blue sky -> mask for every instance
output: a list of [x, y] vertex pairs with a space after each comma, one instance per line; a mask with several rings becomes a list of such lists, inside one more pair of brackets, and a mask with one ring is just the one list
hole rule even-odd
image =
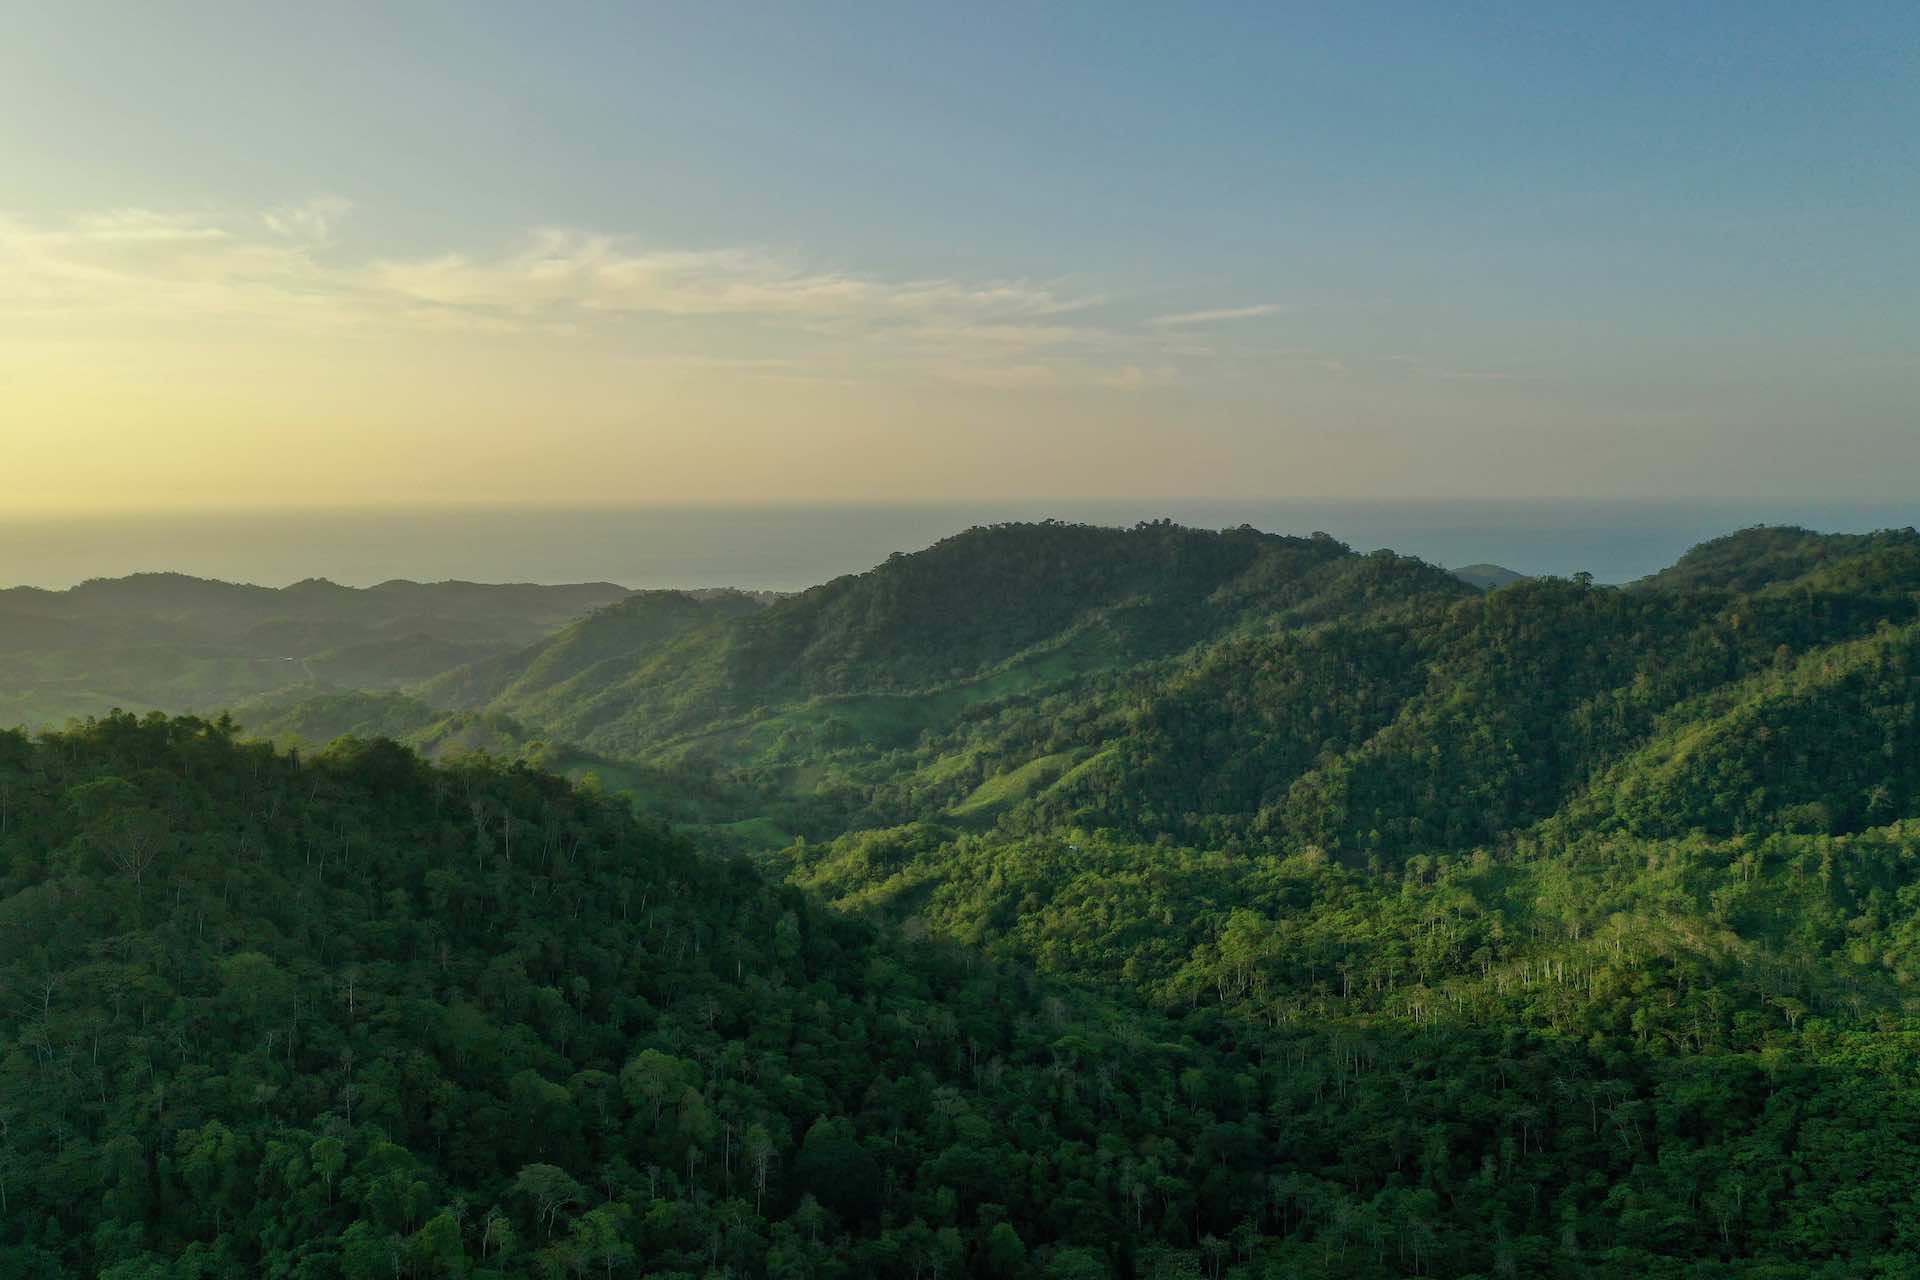
[[[79, 5], [20, 6], [0, 58], [1, 280], [34, 305], [0, 303], [0, 371], [25, 388], [15, 430], [163, 443], [127, 465], [185, 459], [265, 495], [286, 489], [265, 424], [289, 416], [272, 387], [313, 388], [298, 414], [329, 500], [529, 496], [665, 496], [753, 499], [805, 481], [830, 498], [1179, 492], [1902, 496], [1920, 459], [1920, 9], [1910, 4], [784, 5]], [[600, 464], [540, 467], [521, 441], [535, 421]], [[431, 460], [469, 419], [476, 461], [451, 484]], [[365, 395], [344, 398], [327, 374], [346, 360], [367, 367]], [[200, 245], [193, 258], [125, 255], [134, 226], [143, 244]], [[107, 465], [68, 478], [99, 494], [131, 480]], [[610, 296], [610, 284], [667, 273], [672, 290]]]

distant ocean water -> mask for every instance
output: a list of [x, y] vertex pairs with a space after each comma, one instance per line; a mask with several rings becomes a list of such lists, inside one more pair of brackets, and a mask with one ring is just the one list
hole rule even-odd
[[1624, 582], [1658, 570], [1700, 541], [1753, 524], [1798, 524], [1826, 531], [1855, 532], [1920, 523], [1920, 504], [1731, 502], [1501, 501], [1294, 500], [1246, 502], [1116, 500], [928, 505], [367, 510], [101, 516], [81, 518], [0, 518], [0, 585], [69, 586], [84, 579], [160, 570], [276, 586], [315, 576], [358, 587], [390, 579], [558, 582], [610, 581], [633, 587], [729, 586], [791, 591], [871, 567], [896, 551], [913, 551], [970, 525], [1047, 517], [1118, 525], [1162, 517], [1207, 528], [1247, 524], [1282, 534], [1328, 533], [1362, 551], [1385, 547], [1448, 567], [1488, 561], [1531, 574], [1593, 573], [1602, 582]]

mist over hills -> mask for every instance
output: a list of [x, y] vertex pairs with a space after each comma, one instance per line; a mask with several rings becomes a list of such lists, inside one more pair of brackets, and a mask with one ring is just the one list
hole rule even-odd
[[810, 502], [796, 494], [784, 505], [449, 506], [408, 504], [336, 510], [153, 512], [87, 516], [17, 514], [0, 525], [0, 580], [57, 587], [159, 567], [225, 581], [279, 584], [316, 576], [359, 587], [395, 578], [543, 583], [606, 581], [644, 588], [806, 589], [877, 565], [895, 551], [912, 552], [973, 525], [1037, 522], [1045, 517], [1114, 528], [1165, 516], [1194, 529], [1253, 527], [1295, 535], [1321, 530], [1361, 551], [1385, 547], [1446, 567], [1493, 563], [1533, 576], [1591, 571], [1601, 583], [1627, 583], [1669, 566], [1691, 546], [1760, 523], [1859, 533], [1911, 524], [1920, 518], [1912, 501], [1826, 501], [1754, 496], [1740, 500], [1624, 498], [1615, 499], [1425, 498], [1222, 500], [1034, 500], [990, 502]]
[[21, 586], [0, 590], [0, 605], [13, 612], [86, 619], [164, 619], [209, 636], [226, 629], [288, 618], [395, 627], [415, 618], [444, 621], [460, 617], [475, 627], [495, 627], [502, 635], [570, 617], [626, 595], [626, 589], [610, 583], [564, 585], [488, 584], [454, 581], [423, 583], [396, 579], [365, 588], [344, 587], [322, 578], [306, 579], [281, 588], [199, 579], [176, 573], [145, 573], [110, 579], [90, 579], [62, 592]]
[[218, 710], [273, 691], [305, 684], [389, 689], [537, 640], [580, 614], [623, 597], [626, 589], [607, 583], [555, 586], [391, 581], [359, 590], [312, 578], [279, 589], [198, 579], [170, 572], [87, 581], [65, 591], [19, 588], [0, 590], [0, 719], [39, 723], [104, 712], [112, 707]]

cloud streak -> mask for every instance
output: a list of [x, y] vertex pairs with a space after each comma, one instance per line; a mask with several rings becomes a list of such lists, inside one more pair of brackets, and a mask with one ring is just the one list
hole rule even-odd
[[1008, 390], [1071, 387], [1142, 391], [1176, 384], [1183, 371], [1215, 359], [1184, 330], [1276, 314], [1277, 304], [1228, 307], [1124, 321], [1087, 319], [1126, 310], [1124, 302], [1047, 281], [929, 276], [896, 279], [810, 263], [758, 247], [675, 248], [608, 233], [559, 227], [535, 228], [492, 253], [450, 252], [347, 260], [335, 237], [356, 206], [344, 197], [325, 195], [265, 210], [172, 212], [133, 208], [39, 223], [0, 216], [0, 323], [143, 336], [149, 332], [203, 339], [217, 326], [243, 325], [245, 334], [467, 335], [476, 339], [565, 342], [591, 338], [627, 344], [652, 363], [766, 374], [909, 378]]
[[299, 204], [277, 207], [262, 214], [262, 222], [271, 230], [280, 236], [322, 244], [329, 242], [338, 223], [354, 210], [354, 203], [340, 196], [324, 195], [311, 198]]
[[[801, 357], [838, 375], [926, 377], [981, 386], [1078, 386], [1142, 389], [1172, 380], [1150, 334], [1085, 324], [1071, 318], [1106, 299], [1026, 279], [888, 278], [804, 264], [755, 247], [665, 248], [610, 234], [563, 228], [535, 229], [494, 254], [446, 253], [341, 262], [333, 250], [335, 232], [355, 206], [335, 195], [249, 214], [179, 213], [130, 208], [43, 225], [0, 216], [0, 318], [40, 327], [105, 325], [138, 334], [155, 325], [180, 335], [195, 325], [243, 323], [249, 333], [409, 333], [555, 341], [594, 335], [658, 350], [662, 325], [690, 355], [652, 355], [654, 363], [794, 374]], [[780, 349], [773, 364], [758, 355], [770, 345]]]
[[798, 328], [815, 334], [949, 342], [987, 350], [1050, 347], [1086, 335], [1056, 319], [1100, 301], [1033, 281], [933, 277], [898, 280], [803, 265], [756, 248], [674, 249], [643, 245], [628, 237], [558, 228], [536, 229], [494, 255], [447, 253], [342, 264], [326, 252], [351, 201], [322, 197], [249, 215], [224, 217], [126, 209], [45, 225], [0, 216], [0, 316], [24, 312], [182, 320], [246, 318], [298, 328], [342, 327], [554, 332], [648, 317], [670, 320], [733, 318]]
[[733, 316], [824, 321], [879, 321], [939, 317], [981, 319], [1058, 315], [1083, 304], [1026, 281], [977, 283], [950, 279], [922, 279], [894, 282], [843, 272], [804, 269], [754, 249], [665, 250], [636, 245], [626, 238], [562, 229], [541, 229], [504, 254], [483, 258], [460, 254], [374, 261], [364, 272], [365, 282], [381, 293], [428, 304], [527, 315], [564, 311], [587, 314], [677, 317]]
[[1285, 308], [1278, 304], [1263, 303], [1254, 305], [1194, 311], [1158, 316], [1147, 322], [1150, 326], [1158, 328], [1180, 328], [1262, 318], [1281, 313]]

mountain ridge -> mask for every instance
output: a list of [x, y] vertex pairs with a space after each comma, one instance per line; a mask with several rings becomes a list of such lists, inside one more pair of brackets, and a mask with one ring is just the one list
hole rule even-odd
[[[796, 811], [778, 824], [829, 833], [836, 823], [880, 827], [916, 819], [1030, 828], [1064, 822], [1240, 845], [1305, 840], [1337, 848], [1434, 843], [1446, 847], [1509, 839], [1571, 805], [1595, 778], [1650, 743], [1662, 716], [1694, 694], [1756, 678], [1782, 660], [1805, 663], [1914, 617], [1920, 550], [1899, 531], [1822, 543], [1804, 531], [1755, 530], [1706, 544], [1679, 563], [1683, 576], [1613, 588], [1562, 579], [1528, 579], [1485, 594], [1446, 571], [1385, 551], [1361, 555], [1332, 540], [1142, 525], [1130, 531], [1047, 524], [984, 527], [732, 619], [708, 619], [642, 649], [593, 648], [597, 662], [559, 666], [566, 679], [472, 708], [520, 718], [554, 737], [606, 755], [720, 772]], [[953, 618], [961, 600], [992, 601], [978, 584], [1004, 574], [1034, 591], [1072, 576], [1062, 561], [1076, 548], [1108, 566], [1031, 618], [994, 632], [975, 618]], [[528, 669], [608, 623], [596, 616], [510, 660]], [[1743, 553], [1762, 561], [1745, 593], [1723, 584]], [[893, 663], [867, 666], [861, 655], [891, 645]], [[1851, 801], [1835, 810], [1856, 826], [1865, 814]]]
[[603, 737], [581, 741], [491, 707], [451, 711], [395, 690], [282, 690], [221, 721], [115, 714], [48, 735], [0, 734], [0, 1099], [0, 1272], [142, 1280], [271, 1273], [332, 1277], [660, 1272], [1058, 1280], [1185, 1275], [1726, 1277], [1904, 1275], [1910, 1230], [1900, 1212], [1920, 1171], [1920, 1091], [1910, 1082], [1920, 933], [1920, 555], [1905, 536], [1827, 543], [1770, 533], [1713, 546], [1667, 580], [1620, 587], [1542, 577], [1486, 593], [1424, 562], [1332, 542], [1144, 527], [1133, 531], [990, 530], [783, 601], [647, 592], [478, 666]]

